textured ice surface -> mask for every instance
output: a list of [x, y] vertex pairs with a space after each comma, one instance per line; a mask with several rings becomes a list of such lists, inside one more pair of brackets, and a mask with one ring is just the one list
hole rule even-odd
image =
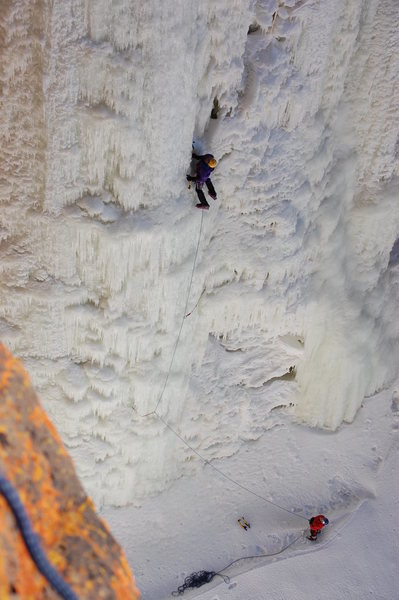
[[[56, 0], [41, 3], [19, 0], [2, 7], [1, 69], [0, 232], [1, 238], [0, 331], [3, 341], [22, 357], [49, 412], [74, 457], [85, 486], [98, 503], [127, 504], [164, 488], [170, 481], [201, 466], [192, 453], [156, 416], [140, 417], [155, 408], [197, 450], [209, 458], [233, 455], [244, 441], [256, 439], [279, 422], [279, 411], [285, 408], [299, 421], [333, 429], [353, 419], [364, 397], [388, 385], [397, 372], [398, 341], [398, 264], [390, 258], [399, 230], [397, 143], [399, 128], [396, 90], [399, 68], [397, 51], [398, 12], [391, 0], [328, 1], [176, 0], [169, 2]], [[194, 138], [198, 151], [212, 151], [220, 162], [213, 178], [219, 196], [205, 215], [193, 209], [195, 199], [185, 182]], [[171, 362], [187, 299], [192, 313], [184, 322], [174, 358]], [[195, 273], [189, 286], [203, 218]], [[210, 119], [212, 107], [218, 106], [218, 119]]]

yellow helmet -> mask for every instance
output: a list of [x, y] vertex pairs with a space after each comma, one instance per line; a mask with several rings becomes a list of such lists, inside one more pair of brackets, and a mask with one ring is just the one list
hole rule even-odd
[[207, 160], [207, 164], [213, 169], [216, 167], [217, 163], [216, 159], [213, 157], [212, 157]]

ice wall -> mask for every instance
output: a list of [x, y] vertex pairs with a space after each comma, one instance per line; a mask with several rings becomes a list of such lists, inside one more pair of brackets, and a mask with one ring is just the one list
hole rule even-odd
[[[334, 147], [333, 177], [329, 174], [325, 177], [326, 185], [316, 219], [321, 245], [318, 258], [321, 267], [313, 277], [312, 288], [313, 302], [308, 306], [306, 320], [307, 340], [303, 362], [297, 371], [302, 393], [296, 413], [312, 423], [336, 428], [343, 420], [352, 421], [362, 399], [387, 385], [397, 371], [398, 343], [398, 329], [394, 306], [397, 301], [397, 267], [389, 266], [390, 253], [399, 233], [397, 144], [398, 138], [398, 97], [396, 92], [399, 57], [397, 50], [399, 15], [395, 3], [390, 1], [359, 3], [356, 8], [349, 2], [345, 17], [345, 25], [340, 35], [341, 48], [354, 41], [342, 96], [334, 122]], [[345, 54], [341, 49], [342, 57], [337, 56], [339, 63], [345, 62]]]
[[[396, 370], [398, 328], [392, 323], [397, 295], [397, 261], [388, 262], [398, 229], [396, 142], [398, 130], [395, 90], [398, 68], [396, 9], [393, 0], [351, 1], [243, 0], [139, 2], [64, 0], [37, 2], [15, 0], [2, 9], [1, 68], [1, 237], [0, 330], [3, 341], [24, 360], [45, 405], [73, 456], [86, 487], [98, 503], [128, 504], [159, 490], [181, 474], [195, 470], [202, 463], [155, 415], [143, 417], [155, 408], [206, 458], [228, 455], [280, 422], [282, 410], [307, 423], [334, 428], [353, 418], [364, 397], [385, 386]], [[194, 209], [195, 197], [185, 186], [193, 137], [199, 150], [212, 151], [220, 161], [213, 179], [219, 196], [206, 215]], [[193, 313], [182, 323], [186, 303]]]

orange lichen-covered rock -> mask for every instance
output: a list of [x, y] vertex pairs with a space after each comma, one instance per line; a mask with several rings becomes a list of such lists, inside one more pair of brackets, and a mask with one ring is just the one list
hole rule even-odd
[[[42, 409], [21, 364], [5, 347], [0, 344], [0, 470], [15, 487], [30, 519], [34, 530], [40, 537], [43, 549], [49, 560], [81, 600], [137, 600], [140, 596], [122, 550], [110, 533], [103, 521], [96, 514], [92, 502], [86, 495], [75, 474], [73, 465], [54, 427]], [[20, 598], [26, 600], [58, 600], [59, 596], [40, 573], [27, 550], [16, 523], [15, 517], [0, 493], [0, 600]]]

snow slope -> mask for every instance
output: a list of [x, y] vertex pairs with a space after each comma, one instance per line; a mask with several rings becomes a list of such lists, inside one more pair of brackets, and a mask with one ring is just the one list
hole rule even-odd
[[[1, 96], [0, 332], [2, 339], [25, 363], [49, 413], [74, 458], [83, 483], [98, 505], [126, 505], [136, 532], [140, 526], [139, 506], [149, 506], [144, 522], [151, 523], [159, 505], [167, 506], [169, 495], [155, 496], [170, 487], [170, 499], [192, 475], [201, 483], [213, 459], [242, 478], [244, 456], [255, 448], [250, 483], [266, 493], [256, 475], [263, 462], [272, 493], [289, 508], [341, 510], [342, 479], [351, 498], [369, 498], [369, 485], [359, 486], [355, 475], [341, 476], [369, 459], [369, 455], [352, 456], [363, 440], [356, 415], [365, 397], [378, 406], [381, 391], [391, 397], [398, 374], [398, 236], [399, 224], [397, 142], [399, 132], [397, 91], [399, 11], [394, 0], [183, 0], [167, 1], [80, 0], [14, 0], [1, 6]], [[212, 151], [219, 161], [213, 180], [219, 196], [207, 214], [194, 210], [195, 194], [186, 187], [193, 138], [198, 151]], [[308, 501], [303, 489], [322, 445], [343, 438], [355, 418], [348, 459], [331, 451]], [[294, 453], [297, 478], [284, 455], [284, 433], [307, 437], [308, 457]], [[142, 536], [155, 560], [162, 525], [165, 539], [172, 535], [162, 516], [155, 531]], [[196, 482], [186, 496], [206, 511], [213, 483], [200, 494]], [[142, 579], [148, 597], [163, 593], [168, 586]], [[277, 517], [271, 521], [279, 543], [292, 533], [288, 521], [280, 532]], [[178, 539], [199, 534], [191, 520]], [[230, 510], [242, 510], [233, 485]], [[359, 500], [350, 500], [344, 514], [355, 511]], [[208, 551], [204, 537], [195, 558]], [[132, 562], [145, 571], [133, 552]], [[264, 547], [256, 537], [251, 548]], [[330, 485], [331, 468], [338, 473]], [[309, 424], [328, 431], [308, 430]]]
[[[157, 600], [170, 597], [191, 573], [203, 570], [220, 571], [231, 579], [226, 585], [219, 576], [200, 589], [187, 589], [182, 598], [200, 598], [204, 600], [319, 600], [360, 600], [366, 598], [386, 600], [396, 597], [399, 580], [397, 561], [399, 556], [398, 525], [399, 510], [397, 473], [399, 414], [399, 396], [397, 391], [393, 402], [391, 393], [384, 392], [364, 403], [353, 425], [343, 425], [337, 432], [329, 433], [291, 424], [287, 417], [272, 431], [244, 447], [232, 458], [216, 462], [217, 467], [240, 484], [263, 496], [265, 501], [223, 478], [208, 465], [196, 478], [183, 478], [162, 495], [146, 500], [140, 508], [128, 507], [101, 511], [125, 548], [144, 599]], [[321, 513], [328, 515], [330, 522], [315, 544], [305, 540], [307, 522], [303, 517]], [[252, 525], [246, 533], [235, 521], [243, 512]], [[228, 569], [223, 568], [239, 557], [260, 557], [236, 562]], [[293, 511], [292, 515], [266, 502], [271, 501]]]

